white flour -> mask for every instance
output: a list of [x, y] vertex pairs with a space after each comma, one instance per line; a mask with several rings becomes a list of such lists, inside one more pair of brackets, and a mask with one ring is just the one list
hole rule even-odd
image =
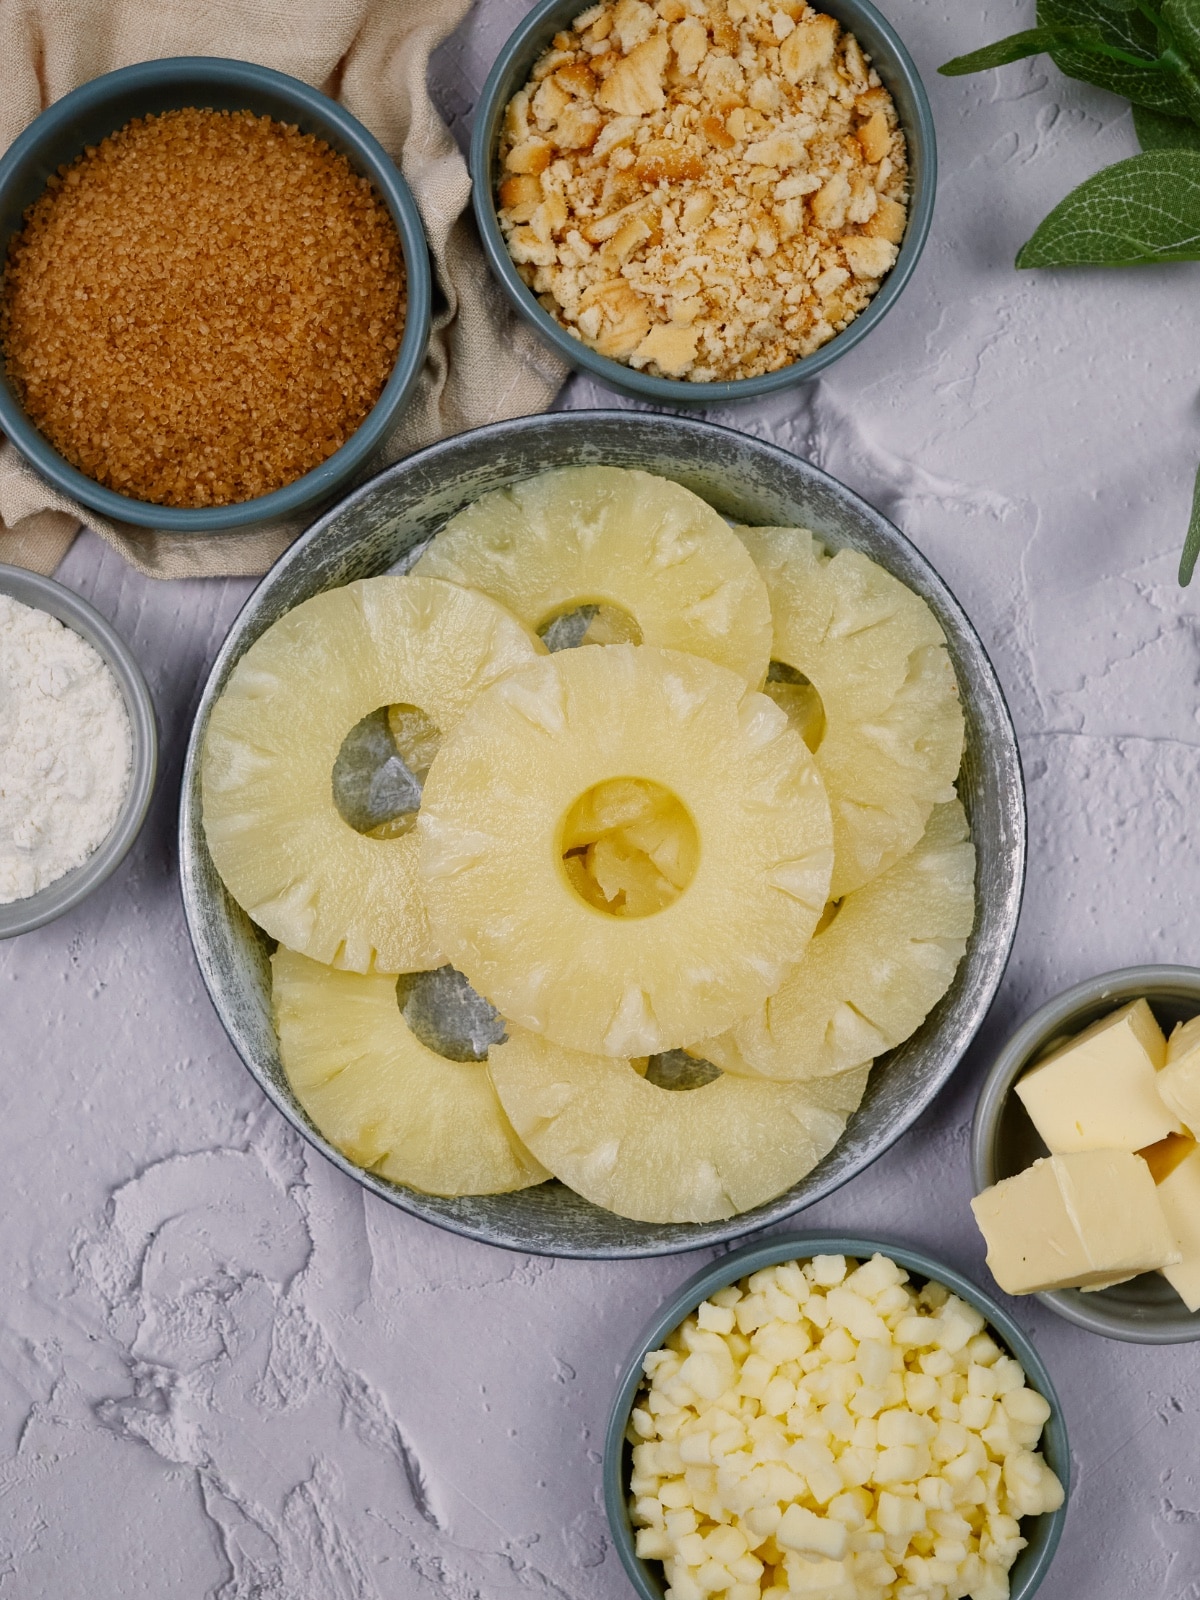
[[0, 904], [29, 897], [85, 861], [104, 840], [116, 820], [130, 780], [132, 739], [128, 713], [117, 681], [94, 648], [55, 618], [0, 595]]

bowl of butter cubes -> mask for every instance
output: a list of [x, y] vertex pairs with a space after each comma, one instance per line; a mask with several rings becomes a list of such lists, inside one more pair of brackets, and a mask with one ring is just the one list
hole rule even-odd
[[987, 1244], [987, 1263], [996, 1281], [1009, 1295], [1033, 1294], [1072, 1323], [1108, 1337], [1139, 1343], [1180, 1343], [1200, 1338], [1200, 970], [1181, 966], [1141, 966], [1102, 975], [1074, 987], [1042, 1007], [1013, 1036], [991, 1069], [977, 1105], [972, 1138], [975, 1217]]
[[1047, 1371], [1024, 1333], [995, 1301], [954, 1270], [916, 1250], [883, 1241], [816, 1233], [776, 1235], [720, 1258], [683, 1285], [644, 1331], [624, 1369], [607, 1432], [604, 1471], [605, 1502], [616, 1550], [640, 1600], [783, 1600], [800, 1594], [818, 1600], [917, 1594], [970, 1595], [976, 1600], [1029, 1600], [1050, 1567], [1066, 1515], [1070, 1459], [1063, 1416]]

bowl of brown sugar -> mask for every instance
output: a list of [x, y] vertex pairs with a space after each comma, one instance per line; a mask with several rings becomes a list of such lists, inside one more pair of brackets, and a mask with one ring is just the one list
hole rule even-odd
[[540, 0], [511, 36], [492, 69], [477, 110], [470, 153], [476, 215], [490, 264], [517, 308], [565, 360], [616, 389], [664, 405], [709, 405], [756, 398], [811, 378], [862, 340], [894, 304], [915, 268], [930, 226], [936, 175], [934, 123], [918, 73], [898, 35], [868, 0], [716, 0]]
[[204, 532], [278, 520], [332, 499], [379, 451], [417, 383], [429, 336], [431, 277], [421, 217], [405, 181], [377, 141], [341, 106], [294, 78], [245, 62], [212, 58], [178, 58], [139, 64], [95, 79], [42, 112], [0, 159], [0, 428], [39, 474], [84, 505], [119, 521], [183, 532]]

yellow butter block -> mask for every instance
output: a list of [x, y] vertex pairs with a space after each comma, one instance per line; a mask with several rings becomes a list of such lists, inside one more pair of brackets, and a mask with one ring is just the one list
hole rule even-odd
[[1166, 1064], [1157, 1080], [1158, 1091], [1165, 1105], [1192, 1134], [1200, 1134], [1200, 1015], [1187, 1023], [1177, 1025], [1167, 1044]]
[[1181, 1258], [1177, 1264], [1164, 1266], [1163, 1273], [1192, 1313], [1200, 1309], [1200, 1146], [1172, 1170], [1158, 1185], [1158, 1195], [1168, 1225], [1174, 1236]]
[[1048, 1149], [1056, 1155], [1085, 1150], [1113, 1149], [1133, 1152], [1183, 1128], [1160, 1096], [1157, 1079], [1166, 1059], [1166, 1041], [1146, 1001], [1142, 998], [1104, 1018], [1068, 1042], [1018, 1080], [1015, 1089]]
[[1100, 1289], [1147, 1271], [1178, 1265], [1182, 1260], [1146, 1162], [1130, 1151], [1105, 1149], [1050, 1156], [984, 1191], [970, 1203], [987, 1245], [987, 1263], [999, 1286], [1012, 1295], [1072, 1287]]

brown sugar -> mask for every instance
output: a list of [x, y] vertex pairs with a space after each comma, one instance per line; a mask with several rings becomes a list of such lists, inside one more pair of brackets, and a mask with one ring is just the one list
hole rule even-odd
[[279, 489], [317, 466], [346, 442], [376, 403], [393, 368], [403, 331], [406, 303], [403, 252], [394, 222], [371, 184], [318, 138], [264, 116], [187, 108], [134, 120], [52, 178], [11, 245], [0, 291], [0, 350], [15, 391], [34, 425], [74, 467], [111, 490], [153, 504], [193, 508], [241, 502]]
[[809, 355], [847, 326], [867, 305], [896, 260], [907, 221], [908, 154], [893, 102], [853, 35], [800, 0], [600, 0], [557, 35], [507, 109], [500, 147], [499, 219], [512, 259], [546, 311], [598, 353], [659, 376], [703, 382], [755, 377]]

